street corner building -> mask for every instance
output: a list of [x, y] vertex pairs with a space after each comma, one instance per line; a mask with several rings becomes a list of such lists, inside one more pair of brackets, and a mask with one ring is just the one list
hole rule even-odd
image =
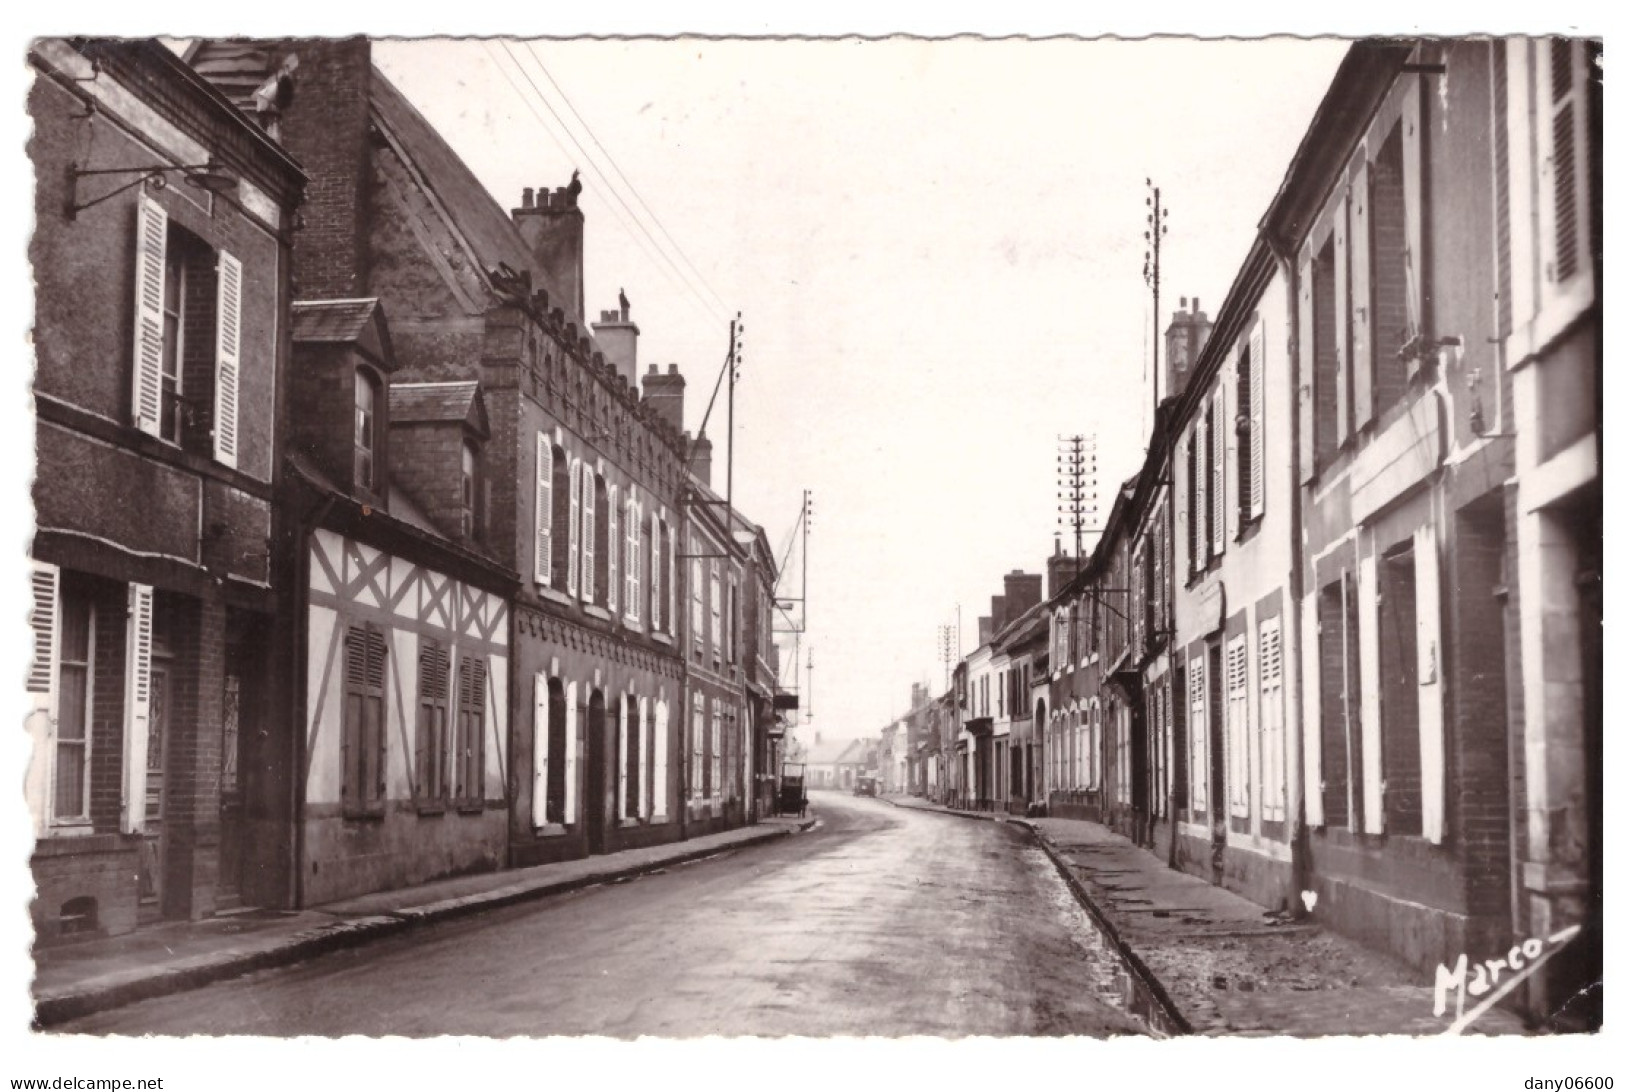
[[[1213, 317], [1185, 298], [1165, 330], [1161, 390], [1142, 467], [1120, 487], [1091, 553], [1050, 558], [1046, 648], [1032, 652], [1025, 676], [1019, 573], [1006, 578], [951, 689], [961, 722], [947, 800], [1007, 811], [1036, 802], [1052, 815], [1104, 823], [1175, 866], [1280, 911], [1305, 916], [1400, 957], [1425, 974], [1579, 925], [1584, 929], [1515, 998], [1529, 1018], [1580, 1028], [1600, 1021], [1601, 842], [1600, 98], [1596, 42], [1518, 39], [1353, 43], [1280, 182], [1230, 290]], [[1030, 743], [1019, 725], [1032, 708]]]
[[710, 440], [684, 432], [684, 379], [674, 364], [638, 376], [638, 331], [627, 302], [587, 322], [579, 184], [527, 190], [506, 210], [373, 64], [367, 40], [194, 41], [181, 57], [159, 43], [41, 40], [31, 49], [36, 209], [38, 473], [28, 798], [36, 820], [34, 924], [41, 941], [120, 933], [164, 919], [205, 917], [233, 907], [297, 908], [467, 873], [611, 853], [753, 822], [770, 809], [781, 727], [770, 609], [778, 574], [764, 533], [709, 487]]
[[34, 658], [26, 685], [33, 699], [26, 795], [35, 823], [33, 924], [41, 940], [129, 930], [152, 919], [201, 917], [263, 894], [255, 889], [266, 855], [278, 852], [259, 826], [282, 792], [265, 748], [284, 733], [275, 712], [289, 664], [275, 653], [290, 621], [278, 613], [279, 423], [287, 387], [291, 216], [307, 179], [291, 156], [172, 53], [156, 43], [109, 44], [45, 39], [31, 47], [30, 154], [36, 168], [35, 228], [29, 254], [38, 287], [34, 335], [38, 462], [33, 492], [37, 524], [32, 550]]

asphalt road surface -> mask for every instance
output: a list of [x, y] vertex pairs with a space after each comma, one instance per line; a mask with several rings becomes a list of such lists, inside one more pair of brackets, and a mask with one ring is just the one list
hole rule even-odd
[[1041, 851], [1012, 826], [897, 808], [884, 802], [825, 793], [812, 798], [821, 824], [809, 832], [640, 877], [485, 913], [279, 969], [86, 1017], [57, 1030], [97, 1034], [607, 1036], [1062, 1035], [1144, 1034], [1144, 1026], [1122, 1008], [1126, 976]]

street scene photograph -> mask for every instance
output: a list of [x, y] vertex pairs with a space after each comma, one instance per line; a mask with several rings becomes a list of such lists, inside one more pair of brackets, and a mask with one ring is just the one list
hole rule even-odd
[[[1060, 1080], [1064, 1063], [1202, 1065], [1194, 1040], [1262, 1040], [1358, 1080], [1347, 1036], [1493, 1058], [1505, 1087], [1612, 1088], [1594, 1045], [1603, 1026], [1602, 37], [1548, 34], [1384, 37], [38, 36], [25, 42], [28, 358], [14, 431], [32, 510], [7, 606], [19, 695], [16, 915], [27, 918], [11, 1088], [259, 1087], [159, 1080], [176, 1036], [225, 1065], [224, 1036], [310, 1044], [311, 1088], [459, 1064], [421, 1040], [594, 1039], [601, 1073], [652, 1039], [686, 1042], [727, 1070], [727, 1039], [938, 1042], [992, 1039], [1009, 1080]], [[317, 1064], [351, 1036], [400, 1043], [343, 1079]], [[918, 1083], [858, 1068], [856, 1085]]]

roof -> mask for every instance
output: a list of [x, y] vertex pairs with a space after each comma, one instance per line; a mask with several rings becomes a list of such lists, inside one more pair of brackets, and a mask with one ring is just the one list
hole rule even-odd
[[808, 746], [805, 761], [810, 764], [836, 764], [856, 741], [844, 740], [818, 740]]
[[467, 426], [483, 437], [489, 436], [488, 417], [478, 381], [467, 381], [392, 383], [389, 394], [390, 422], [397, 424], [420, 423], [455, 423]]
[[292, 320], [292, 340], [296, 343], [310, 343], [349, 344], [355, 346], [386, 370], [394, 370], [395, 361], [382, 306], [377, 298], [336, 300], [294, 301], [291, 306]]

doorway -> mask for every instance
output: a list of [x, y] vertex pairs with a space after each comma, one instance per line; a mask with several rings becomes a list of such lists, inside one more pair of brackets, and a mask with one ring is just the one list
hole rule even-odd
[[610, 743], [607, 731], [605, 701], [602, 691], [594, 690], [589, 700], [587, 719], [586, 760], [587, 766], [584, 807], [588, 854], [605, 853], [608, 753]]
[[163, 918], [165, 845], [163, 814], [167, 745], [170, 732], [172, 681], [169, 665], [154, 658], [150, 671], [150, 695], [148, 736], [146, 753], [145, 822], [143, 835], [138, 850], [138, 920], [144, 924]]

